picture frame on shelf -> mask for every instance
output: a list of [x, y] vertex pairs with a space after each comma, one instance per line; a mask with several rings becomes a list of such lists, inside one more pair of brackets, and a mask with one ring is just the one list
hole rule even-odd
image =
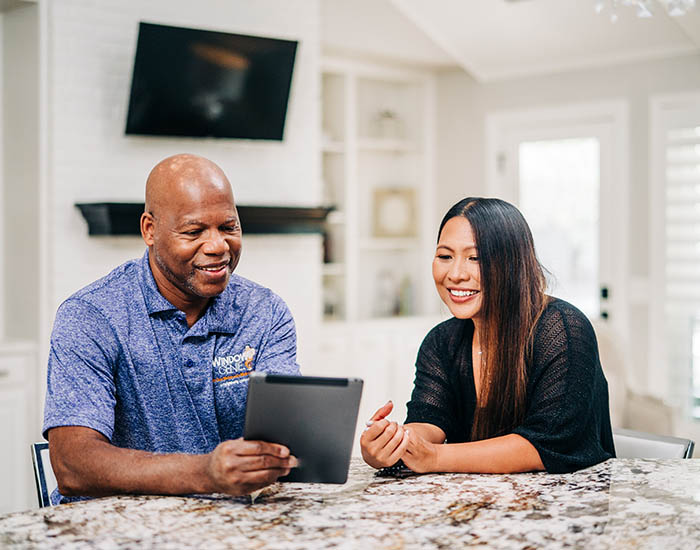
[[417, 236], [417, 215], [416, 194], [414, 188], [400, 187], [395, 186], [378, 188], [373, 191], [373, 199], [372, 236], [378, 238], [411, 238]]

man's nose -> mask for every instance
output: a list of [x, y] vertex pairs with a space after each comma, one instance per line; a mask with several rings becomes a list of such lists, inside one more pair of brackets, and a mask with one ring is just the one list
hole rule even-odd
[[206, 241], [203, 246], [203, 250], [206, 254], [215, 255], [222, 255], [226, 253], [227, 248], [226, 241], [223, 235], [218, 230], [210, 232]]

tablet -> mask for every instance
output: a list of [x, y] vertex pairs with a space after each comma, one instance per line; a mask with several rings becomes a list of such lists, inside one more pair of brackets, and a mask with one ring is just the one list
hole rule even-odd
[[244, 432], [244, 438], [248, 440], [259, 440], [286, 445], [301, 464], [277, 481], [294, 482], [346, 483], [362, 390], [363, 381], [355, 378], [335, 378], [263, 374], [254, 372], [250, 374]]

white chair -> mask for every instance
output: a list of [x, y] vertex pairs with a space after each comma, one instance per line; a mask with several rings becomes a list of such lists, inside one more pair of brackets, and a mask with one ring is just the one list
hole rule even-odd
[[51, 506], [50, 495], [57, 486], [57, 482], [52, 469], [49, 454], [49, 448], [48, 443], [44, 442], [33, 443], [31, 449], [39, 507]]
[[624, 429], [613, 429], [613, 437], [617, 458], [693, 458], [694, 441], [688, 439], [658, 435]]

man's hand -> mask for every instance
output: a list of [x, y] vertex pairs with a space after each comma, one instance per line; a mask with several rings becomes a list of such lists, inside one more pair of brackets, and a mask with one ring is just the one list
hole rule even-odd
[[291, 455], [287, 447], [261, 441], [248, 441], [240, 439], [221, 442], [208, 456], [207, 473], [212, 483], [211, 492], [217, 492], [235, 495], [247, 495], [274, 482], [280, 477], [287, 475], [293, 467], [298, 465], [297, 459]]
[[210, 454], [155, 453], [116, 447], [102, 434], [89, 428], [77, 426], [63, 426], [49, 430], [50, 458], [61, 494], [65, 496], [101, 496], [125, 493], [150, 494], [184, 494], [218, 492], [234, 495], [248, 494], [272, 483], [299, 464], [285, 446], [258, 441], [231, 440], [220, 443]]
[[390, 422], [386, 418], [393, 409], [393, 404], [389, 402], [377, 410], [368, 423], [368, 427], [361, 436], [360, 440], [362, 456], [366, 463], [376, 469], [393, 465], [401, 458], [409, 442], [409, 432], [395, 422]]

